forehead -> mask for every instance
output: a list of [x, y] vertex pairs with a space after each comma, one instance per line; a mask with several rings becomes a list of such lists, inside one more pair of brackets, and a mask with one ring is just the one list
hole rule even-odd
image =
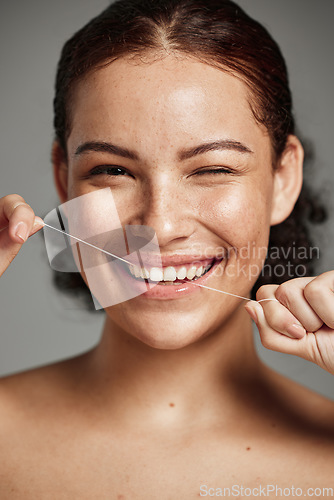
[[193, 59], [183, 56], [172, 54], [156, 60], [122, 58], [90, 74], [79, 83], [74, 93], [71, 108], [71, 132], [68, 143], [93, 139], [108, 140], [112, 138], [119, 141], [130, 140], [140, 144], [151, 141], [162, 144], [178, 142], [186, 140], [215, 139], [217, 135], [245, 141], [251, 143], [267, 136], [265, 128], [257, 124], [249, 104], [249, 90], [245, 83], [230, 73]]

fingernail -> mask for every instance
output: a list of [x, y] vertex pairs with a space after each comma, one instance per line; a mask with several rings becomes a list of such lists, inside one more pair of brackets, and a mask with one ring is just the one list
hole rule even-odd
[[42, 226], [44, 226], [44, 222], [41, 218], [36, 216], [35, 219], [33, 227]]
[[290, 325], [287, 329], [287, 333], [288, 333], [294, 337], [299, 337], [299, 338], [304, 336], [306, 332], [303, 326], [299, 324], [296, 324], [298, 323]]
[[19, 222], [16, 228], [15, 234], [18, 238], [22, 240], [22, 242], [26, 242], [28, 238], [28, 229], [27, 225], [23, 222]]
[[251, 317], [255, 323], [258, 323], [258, 319], [257, 314], [255, 310], [255, 308], [251, 307], [247, 307], [247, 310]]

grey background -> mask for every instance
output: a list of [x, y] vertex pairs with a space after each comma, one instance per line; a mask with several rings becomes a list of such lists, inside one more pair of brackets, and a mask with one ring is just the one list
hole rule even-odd
[[[86, 22], [108, 5], [107, 0], [33, 0], [21, 1], [1, 3], [0, 38], [0, 161], [1, 168], [0, 196], [12, 193], [20, 193], [39, 215], [44, 215], [58, 204], [53, 184], [50, 160], [50, 149], [53, 135], [52, 122], [52, 105], [55, 70], [63, 42]], [[332, 219], [316, 231], [316, 242], [323, 250], [319, 272], [333, 269], [332, 245], [334, 241], [332, 192], [333, 180], [332, 154], [334, 138], [332, 121], [334, 114], [333, 28], [334, 4], [331, 0], [308, 1], [304, 0], [239, 0], [242, 6], [269, 29], [279, 43], [288, 63], [298, 123], [304, 137], [312, 139], [316, 154], [316, 163], [312, 183], [329, 200]], [[1, 320], [0, 343], [0, 375], [5, 375], [73, 356], [89, 349], [98, 342], [103, 322], [103, 314], [90, 313], [74, 308], [53, 288], [42, 236], [35, 235], [27, 243], [0, 281], [0, 316]], [[298, 358], [268, 351], [261, 346], [256, 333], [256, 343], [261, 357], [276, 370], [317, 391], [334, 399], [333, 377], [316, 366]]]

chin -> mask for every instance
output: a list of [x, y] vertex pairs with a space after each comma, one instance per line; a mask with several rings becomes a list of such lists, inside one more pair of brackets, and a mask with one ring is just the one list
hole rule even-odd
[[112, 322], [117, 324], [124, 333], [144, 344], [155, 349], [166, 350], [172, 350], [181, 349], [195, 343], [209, 334], [207, 316], [196, 317], [193, 312], [191, 314], [183, 312], [163, 315], [161, 312], [156, 314], [140, 315], [124, 314], [120, 315], [116, 318], [114, 313], [109, 315]]
[[175, 350], [182, 349], [198, 341], [201, 336], [199, 335], [194, 335], [193, 331], [185, 335], [175, 335], [175, 332], [165, 331], [159, 333], [159, 335], [155, 334], [149, 335], [146, 333], [142, 336], [136, 335], [137, 340], [154, 349], [159, 350]]

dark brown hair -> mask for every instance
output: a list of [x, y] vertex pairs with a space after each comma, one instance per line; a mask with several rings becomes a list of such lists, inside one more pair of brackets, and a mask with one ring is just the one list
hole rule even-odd
[[[277, 44], [265, 28], [249, 16], [235, 3], [229, 0], [119, 0], [111, 5], [74, 35], [64, 46], [58, 66], [54, 104], [54, 123], [56, 138], [67, 157], [66, 143], [71, 129], [71, 101], [77, 83], [90, 73], [123, 56], [137, 56], [151, 51], [157, 54], [166, 50], [179, 52], [230, 73], [243, 80], [249, 88], [249, 99], [252, 111], [258, 123], [265, 125], [271, 138], [273, 154], [273, 168], [284, 150], [288, 134], [295, 134], [295, 124], [292, 109], [292, 101], [285, 61]], [[271, 229], [269, 248], [273, 246], [285, 248], [292, 244], [308, 249], [311, 245], [306, 220], [324, 220], [324, 210], [315, 203], [305, 184], [293, 212], [285, 222]], [[70, 276], [57, 274], [55, 280], [58, 287], [77, 292], [85, 286], [79, 274]], [[290, 256], [289, 277], [286, 273], [278, 278], [265, 272], [261, 274], [253, 292], [263, 283], [281, 282], [291, 277], [292, 269], [300, 264], [300, 258]], [[307, 273], [313, 272], [311, 258], [302, 261]], [[269, 255], [266, 264], [276, 265], [285, 261], [279, 256], [274, 263]]]

